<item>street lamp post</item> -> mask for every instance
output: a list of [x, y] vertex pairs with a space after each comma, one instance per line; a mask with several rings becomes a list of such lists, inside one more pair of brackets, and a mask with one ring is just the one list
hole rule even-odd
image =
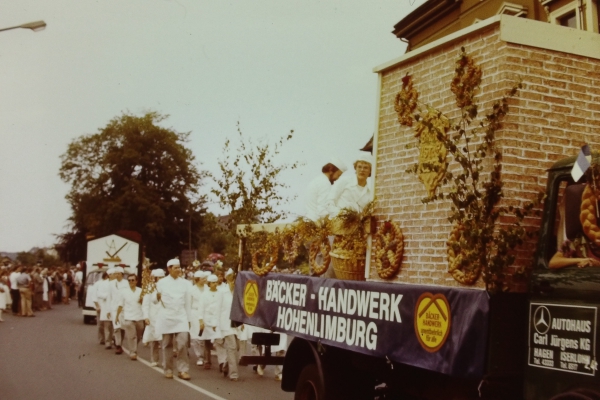
[[25, 29], [30, 29], [35, 32], [45, 29], [46, 25], [47, 24], [43, 21], [37, 21], [33, 22], [27, 23], [21, 25], [5, 28], [0, 29], [0, 32], [9, 30], [22, 28]]

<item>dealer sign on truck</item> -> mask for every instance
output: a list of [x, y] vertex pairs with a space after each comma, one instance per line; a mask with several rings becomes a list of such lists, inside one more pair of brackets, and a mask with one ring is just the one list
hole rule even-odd
[[596, 349], [597, 307], [533, 302], [530, 304], [529, 321], [529, 349], [528, 362], [529, 366], [563, 371], [571, 373], [595, 376], [597, 370]]

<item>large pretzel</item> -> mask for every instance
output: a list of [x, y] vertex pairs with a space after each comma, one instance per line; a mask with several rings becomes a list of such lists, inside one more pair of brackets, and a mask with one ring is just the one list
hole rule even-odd
[[457, 282], [467, 285], [471, 285], [475, 283], [479, 277], [482, 267], [480, 263], [467, 270], [460, 269], [461, 263], [464, 255], [468, 255], [475, 250], [461, 248], [457, 254], [449, 243], [459, 241], [465, 229], [462, 225], [455, 226], [450, 235], [447, 245], [448, 265], [449, 263], [448, 271]]
[[404, 247], [404, 239], [402, 231], [400, 227], [396, 222], [386, 221], [376, 237], [376, 266], [379, 276], [383, 279], [389, 279], [395, 276], [399, 271], [401, 266]]
[[[263, 247], [261, 247], [252, 254], [252, 268], [254, 273], [260, 276], [263, 276], [269, 273], [275, 266], [278, 261], [279, 246], [277, 242], [269, 240], [267, 240]], [[263, 262], [259, 264], [259, 257], [264, 257]]]
[[596, 216], [597, 209], [596, 211], [598, 195], [594, 196], [594, 190], [590, 185], [586, 185], [582, 194], [582, 198], [580, 212], [580, 219], [585, 235], [596, 245], [600, 245], [600, 227], [598, 227], [598, 222]]
[[[319, 276], [325, 273], [329, 266], [331, 259], [330, 255], [331, 247], [328, 239], [329, 238], [325, 237], [320, 240], [317, 240], [312, 243], [309, 250], [309, 262], [315, 275]], [[319, 253], [323, 253], [323, 262], [320, 266], [316, 260]]]

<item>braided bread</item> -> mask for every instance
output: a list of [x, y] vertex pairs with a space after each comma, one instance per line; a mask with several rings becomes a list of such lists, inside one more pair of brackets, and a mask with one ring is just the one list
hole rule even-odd
[[262, 249], [255, 251], [252, 255], [252, 267], [253, 271], [256, 275], [263, 276], [269, 273], [273, 268], [276, 264], [278, 260], [278, 248], [274, 245], [270, 252], [270, 260], [267, 262], [266, 256], [263, 263], [259, 267], [259, 262], [258, 260], [260, 256], [265, 256], [268, 252]]
[[385, 221], [383, 227], [376, 237], [376, 266], [378, 274], [382, 279], [389, 279], [397, 275], [400, 269], [402, 261], [404, 246], [404, 239], [402, 231], [399, 225], [395, 222]]
[[[309, 262], [312, 269], [315, 275], [319, 276], [325, 273], [329, 266], [331, 259], [330, 255], [331, 247], [328, 238], [324, 237], [319, 241], [314, 241], [311, 245], [309, 251]], [[323, 253], [323, 263], [319, 265], [316, 260], [319, 253]]]
[[594, 191], [591, 185], [586, 185], [582, 194], [582, 198], [580, 212], [580, 219], [584, 233], [595, 245], [600, 245], [600, 227], [598, 227], [598, 222], [596, 216], [596, 208], [598, 196], [594, 196]]
[[483, 266], [479, 262], [467, 269], [461, 269], [462, 260], [465, 256], [470, 255], [475, 251], [472, 249], [461, 248], [457, 254], [450, 243], [455, 242], [460, 242], [462, 236], [465, 229], [463, 225], [457, 225], [451, 232], [447, 243], [448, 267], [448, 271], [456, 281], [462, 284], [471, 285], [475, 283], [479, 277]]

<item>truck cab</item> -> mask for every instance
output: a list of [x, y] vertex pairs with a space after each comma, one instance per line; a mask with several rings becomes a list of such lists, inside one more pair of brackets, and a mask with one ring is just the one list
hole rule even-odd
[[[593, 251], [595, 246], [592, 240], [588, 238], [582, 225], [582, 202], [586, 188], [590, 189], [593, 185], [584, 181], [574, 182], [571, 173], [576, 158], [572, 157], [556, 162], [548, 172], [547, 196], [543, 213], [536, 262], [530, 281], [528, 317], [528, 347], [524, 391], [525, 399], [543, 399], [600, 398], [600, 380], [598, 376], [596, 347], [598, 342], [598, 307], [600, 303], [600, 268], [594, 267], [579, 268], [575, 265], [553, 269], [549, 268], [549, 262], [565, 240], [576, 243], [582, 239], [589, 242], [589, 251]], [[586, 254], [590, 257], [598, 257], [593, 254]], [[594, 209], [598, 206], [592, 203]]]

